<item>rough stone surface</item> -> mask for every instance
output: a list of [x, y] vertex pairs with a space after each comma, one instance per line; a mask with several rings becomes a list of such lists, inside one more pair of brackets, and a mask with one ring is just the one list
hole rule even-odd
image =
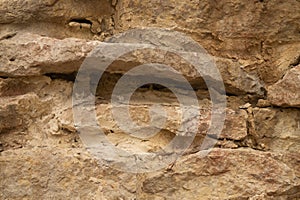
[[[62, 73], [69, 74], [77, 71], [84, 60], [91, 51], [100, 43], [96, 41], [88, 41], [70, 38], [61, 40], [29, 34], [16, 34], [11, 38], [0, 41], [0, 48], [1, 52], [0, 63], [0, 75], [12, 77], [15, 76], [31, 76], [42, 75], [52, 73]], [[111, 72], [116, 73], [124, 73], [134, 66], [132, 63], [136, 65], [153, 61], [166, 64], [172, 66], [181, 73], [185, 75], [188, 80], [195, 83], [195, 87], [206, 87], [204, 81], [196, 70], [192, 66], [181, 59], [175, 54], [171, 54], [167, 52], [149, 50], [144, 57], [145, 52], [137, 52], [122, 57], [113, 63]], [[216, 62], [216, 66], [219, 70], [221, 74], [228, 93], [237, 94], [241, 94], [250, 93], [258, 95], [263, 95], [261, 83], [256, 75], [248, 73], [242, 68], [238, 62], [234, 62], [228, 59], [219, 58], [215, 58]], [[102, 52], [95, 54], [98, 56], [105, 56], [109, 57], [114, 55], [117, 50], [121, 48], [127, 48], [126, 44], [116, 44], [113, 46], [103, 43], [102, 45], [117, 49], [110, 54], [106, 55]], [[146, 46], [148, 43], [152, 44], [159, 41], [147, 41]], [[20, 49], [16, 53], [15, 49]], [[169, 41], [175, 43], [178, 41]], [[171, 49], [171, 46], [166, 50]], [[113, 40], [111, 42], [117, 42]], [[157, 45], [151, 45], [155, 47]], [[185, 51], [185, 49], [179, 51]], [[168, 33], [162, 34], [167, 35]]]
[[88, 38], [92, 38], [94, 34], [99, 35], [108, 35], [112, 33], [114, 24], [114, 7], [110, 1], [102, 0], [90, 0], [86, 2], [71, 0], [62, 1], [58, 0], [37, 1], [33, 0], [22, 1], [20, 0], [1, 0], [0, 9], [1, 16], [0, 19], [2, 25], [0, 30], [4, 32], [20, 32], [27, 31], [59, 38], [74, 37], [82, 37], [83, 35]]
[[300, 66], [296, 66], [287, 72], [287, 74], [279, 81], [273, 85], [271, 85], [268, 89], [268, 99], [273, 105], [285, 107], [300, 107]]
[[78, 70], [84, 59], [91, 50], [96, 46], [98, 42], [88, 42], [78, 39], [73, 38], [61, 40], [33, 35], [28, 33], [26, 34], [16, 34], [13, 38], [0, 41], [1, 57], [0, 72], [2, 76], [32, 76], [41, 75], [49, 73], [71, 73]]
[[[129, 199], [155, 199], [159, 200], [176, 199], [197, 199], [263, 200], [300, 199], [300, 69], [299, 65], [300, 47], [300, 2], [296, 0], [253, 1], [239, 0], [212, 1], [146, 0], [90, 0], [86, 1], [70, 0], [0, 0], [0, 192], [0, 199]], [[90, 82], [92, 86], [98, 86], [94, 92], [89, 88], [82, 94], [84, 98], [95, 97], [96, 117], [106, 137], [115, 147], [134, 153], [154, 153], [160, 151], [178, 134], [177, 130], [181, 123], [181, 111], [176, 96], [168, 89], [156, 84], [148, 84], [136, 90], [130, 101], [129, 111], [133, 121], [140, 125], [147, 125], [150, 120], [150, 107], [157, 104], [167, 113], [168, 118], [162, 129], [154, 136], [148, 139], [132, 137], [119, 127], [111, 113], [111, 94], [118, 80], [129, 70], [138, 65], [151, 62], [168, 64], [181, 73], [191, 84], [198, 99], [201, 114], [196, 136], [186, 152], [173, 163], [157, 171], [138, 174], [119, 171], [109, 165], [113, 159], [96, 159], [85, 147], [73, 118], [72, 101], [72, 91], [77, 72], [85, 58], [100, 44], [106, 48], [99, 54], [105, 60], [117, 54], [119, 49], [129, 49], [133, 46], [154, 48], [162, 44], [164, 49], [137, 51], [119, 57], [105, 72], [99, 83]], [[193, 41], [200, 45], [212, 56], [221, 75], [226, 89], [227, 106], [224, 126], [219, 137], [213, 132], [205, 138], [211, 123], [211, 98], [204, 80], [189, 63], [184, 62], [178, 55], [165, 52], [171, 50], [199, 56], [203, 53]], [[181, 93], [188, 99], [193, 91], [181, 89]], [[204, 140], [215, 144], [212, 149], [202, 145]], [[182, 34], [188, 35], [192, 39], [183, 39]], [[157, 159], [168, 154], [153, 157], [153, 162]], [[123, 160], [116, 165], [127, 165]], [[217, 87], [212, 91], [219, 95]], [[91, 71], [91, 76], [100, 71]], [[91, 109], [91, 105], [86, 105], [85, 109]], [[133, 32], [140, 37], [132, 37]], [[180, 32], [172, 35], [174, 30]], [[162, 31], [157, 28], [168, 28]], [[121, 119], [126, 123], [128, 119]]]
[[[146, 177], [142, 187], [144, 193], [142, 197], [153, 196], [151, 197], [159, 196], [164, 197], [170, 195], [168, 198], [198, 199], [203, 197], [205, 199], [246, 199], [252, 197], [258, 194], [271, 198], [295, 198], [299, 197], [299, 184], [297, 180], [290, 181], [286, 182], [286, 178], [293, 176], [297, 173], [298, 169], [292, 170], [279, 159], [282, 155], [278, 154], [264, 153], [251, 150], [239, 149], [241, 150], [214, 150], [204, 159], [199, 158], [199, 153], [188, 156], [181, 161], [184, 163], [177, 162], [169, 172], [160, 172], [151, 174], [149, 177]], [[245, 181], [247, 184], [248, 188], [242, 188]], [[168, 182], [172, 182], [173, 187], [169, 187]], [[230, 182], [225, 186], [221, 186], [225, 182]], [[288, 187], [284, 187], [287, 183]]]
[[[122, 198], [127, 199], [173, 199], [179, 197], [185, 199], [222, 199], [226, 198], [235, 199], [246, 199], [260, 195], [266, 199], [279, 198], [284, 199], [299, 198], [299, 178], [291, 179], [299, 174], [299, 157], [295, 154], [276, 154], [244, 149], [234, 150], [215, 149], [206, 158], [199, 158], [199, 153], [190, 155], [175, 163], [169, 170], [141, 175], [135, 175], [119, 172], [103, 165], [99, 167], [96, 161], [91, 159], [90, 155], [80, 149], [39, 148], [34, 151], [30, 149], [21, 149], [3, 152], [0, 158], [1, 166], [1, 199], [20, 199], [28, 197], [41, 198], [56, 198], [61, 199], [74, 197], [79, 198], [112, 199]], [[231, 182], [224, 187], [224, 182]], [[244, 188], [245, 183], [248, 187]]]
[[263, 147], [272, 151], [291, 151], [296, 152], [300, 150], [300, 111], [297, 109], [288, 109], [282, 110], [271, 108], [264, 108], [260, 109], [258, 108], [254, 108], [253, 111], [254, 126], [254, 130], [253, 134], [259, 144], [264, 146]]

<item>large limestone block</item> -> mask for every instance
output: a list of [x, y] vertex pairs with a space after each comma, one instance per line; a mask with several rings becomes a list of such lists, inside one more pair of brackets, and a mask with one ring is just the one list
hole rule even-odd
[[[100, 61], [108, 60], [117, 55], [118, 50], [132, 48], [136, 46], [146, 48], [155, 48], [157, 45], [148, 44], [133, 43], [129, 44], [117, 43], [112, 39], [113, 44], [101, 43], [98, 41], [89, 41], [71, 38], [61, 40], [57, 39], [30, 34], [18, 34], [0, 41], [0, 75], [9, 77], [24, 76], [34, 76], [52, 73], [69, 74], [78, 71], [83, 61], [94, 48], [101, 44], [103, 50], [96, 51], [95, 55], [100, 58], [94, 61], [95, 67], [88, 73], [93, 74], [99, 70], [98, 66]], [[180, 54], [188, 54], [191, 52], [185, 52], [186, 49], [180, 50], [178, 54], [168, 52], [168, 50], [173, 51], [175, 50], [167, 47], [166, 50], [149, 50], [138, 51], [122, 56], [114, 61], [107, 71], [113, 73], [119, 73], [123, 74], [133, 67], [142, 64], [151, 62], [165, 64], [172, 67], [187, 78], [195, 88], [206, 88], [203, 78], [209, 83], [214, 80], [214, 72], [210, 74], [212, 59], [203, 55], [201, 52], [195, 56], [192, 51], [190, 59], [199, 59], [204, 73], [200, 75], [194, 67], [189, 63], [180, 58]], [[222, 76], [227, 92], [238, 95], [247, 93], [259, 95], [263, 95], [263, 87], [257, 75], [245, 71], [240, 64], [229, 59], [215, 58], [217, 68]], [[163, 36], [173, 35], [169, 32], [162, 32]], [[172, 79], [172, 74], [165, 77]], [[145, 32], [151, 33], [151, 30], [145, 30]], [[207, 87], [212, 87], [213, 83]], [[184, 43], [189, 41], [180, 41]]]

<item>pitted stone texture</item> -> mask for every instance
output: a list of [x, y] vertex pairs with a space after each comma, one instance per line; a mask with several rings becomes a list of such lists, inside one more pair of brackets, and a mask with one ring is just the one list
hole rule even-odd
[[[25, 148], [13, 151], [6, 151], [0, 154], [0, 172], [1, 176], [0, 185], [1, 190], [0, 199], [22, 199], [26, 198], [33, 199], [71, 199], [75, 198], [88, 199], [101, 199], [105, 200], [127, 197], [133, 198], [135, 195], [136, 186], [134, 183], [137, 179], [131, 174], [123, 174], [106, 166], [98, 164], [84, 149], [66, 148], [42, 148], [37, 148], [33, 151]], [[126, 188], [130, 189], [131, 192], [127, 191]]]
[[[299, 198], [299, 189], [300, 183], [299, 176], [299, 157], [293, 154], [268, 153], [245, 149], [235, 150], [213, 149], [206, 158], [201, 158], [200, 153], [189, 155], [180, 159], [168, 169], [148, 174], [138, 175], [120, 172], [106, 166], [102, 162], [98, 163], [84, 150], [80, 148], [36, 148], [35, 151], [28, 149], [11, 150], [2, 152], [0, 156], [0, 178], [1, 198], [6, 199], [39, 198], [39, 199], [58, 198], [71, 199], [75, 197], [97, 199], [139, 198], [140, 199], [172, 199], [176, 198], [189, 199], [213, 199], [220, 200], [225, 198], [246, 199], [260, 195], [270, 199], [282, 198], [287, 199]], [[243, 187], [246, 181], [247, 187]]]

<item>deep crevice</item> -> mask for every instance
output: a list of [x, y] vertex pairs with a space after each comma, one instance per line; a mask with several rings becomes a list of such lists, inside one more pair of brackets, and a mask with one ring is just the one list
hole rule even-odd
[[158, 84], [146, 84], [140, 87], [140, 88], [144, 89], [148, 89], [158, 91], [162, 91], [169, 90], [167, 91], [171, 92], [169, 89], [162, 85]]
[[75, 19], [72, 19], [68, 22], [74, 22], [82, 24], [87, 24], [92, 25], [92, 21], [89, 20], [84, 18], [79, 18]]
[[45, 76], [47, 76], [51, 78], [52, 80], [59, 79], [69, 81], [75, 82], [76, 77], [77, 73], [78, 72], [74, 72], [70, 74], [51, 73], [45, 74]]
[[229, 97], [238, 97], [239, 95], [227, 92], [226, 91], [226, 96]]
[[17, 35], [17, 32], [12, 32], [14, 33], [8, 33], [1, 37], [0, 36], [0, 41], [3, 40], [10, 39]]
[[87, 27], [91, 28], [93, 24], [92, 21], [89, 20], [84, 18], [79, 18], [75, 19], [72, 19], [68, 22], [71, 23], [73, 23], [71, 22], [79, 24], [81, 30], [83, 27]]

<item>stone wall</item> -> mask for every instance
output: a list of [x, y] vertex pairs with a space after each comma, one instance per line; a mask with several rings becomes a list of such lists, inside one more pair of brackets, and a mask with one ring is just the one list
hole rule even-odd
[[[0, 199], [170, 199], [300, 199], [300, 2], [296, 0], [262, 0], [258, 1], [234, 0], [214, 1], [180, 0], [45, 0], [0, 0], [0, 185]], [[96, 92], [96, 104], [97, 118], [109, 140], [116, 146], [132, 152], [154, 152], [161, 149], [172, 140], [180, 123], [179, 103], [169, 90], [153, 85], [140, 88], [131, 99], [130, 112], [133, 119], [142, 123], [149, 123], [149, 107], [155, 103], [161, 103], [168, 114], [169, 118], [163, 130], [151, 139], [143, 140], [129, 136], [120, 129], [110, 114], [111, 107], [110, 96], [116, 82], [133, 64], [145, 61], [162, 59], [183, 73], [190, 82], [198, 98], [202, 116], [196, 137], [189, 149], [174, 163], [164, 169], [149, 173], [135, 174], [116, 170], [103, 161], [95, 159], [84, 147], [73, 120], [72, 105], [72, 91], [76, 75], [83, 61], [92, 50], [103, 42], [116, 43], [115, 35], [137, 28], [147, 27], [165, 28], [183, 33], [195, 40], [213, 56], [224, 81], [227, 98], [226, 118], [223, 130], [214, 147], [207, 156], [201, 158], [200, 146], [210, 124], [210, 113], [211, 105], [209, 93], [203, 80], [195, 76], [189, 65], [182, 63], [173, 56], [151, 54], [147, 56], [131, 55], [130, 59], [121, 58], [112, 64], [119, 70], [105, 72]], [[150, 31], [152, 35], [161, 33]], [[213, 135], [208, 138], [216, 139]], [[126, 33], [122, 37], [126, 40]]]

